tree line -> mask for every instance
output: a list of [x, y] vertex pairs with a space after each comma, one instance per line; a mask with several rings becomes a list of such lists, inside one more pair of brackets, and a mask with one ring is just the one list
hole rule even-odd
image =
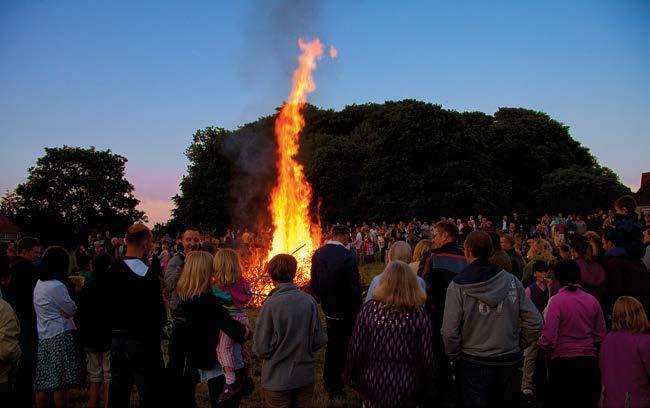
[[[587, 148], [571, 137], [568, 127], [543, 113], [521, 108], [501, 108], [493, 115], [477, 112], [459, 112], [416, 100], [405, 100], [380, 104], [351, 105], [340, 111], [326, 110], [309, 105], [303, 109], [307, 124], [302, 135], [298, 159], [315, 192], [312, 206], [323, 222], [396, 220], [414, 217], [429, 219], [440, 216], [495, 215], [514, 211], [525, 212], [566, 211], [585, 212], [608, 207], [619, 195], [631, 193], [613, 171], [600, 165]], [[197, 130], [187, 151], [189, 161], [188, 172], [181, 182], [180, 194], [174, 197], [175, 208], [169, 227], [173, 230], [186, 225], [199, 225], [207, 230], [221, 232], [229, 226], [252, 227], [268, 224], [268, 194], [276, 180], [274, 123], [275, 115], [269, 115], [233, 131], [213, 127]]]
[[[327, 110], [308, 105], [303, 109], [307, 124], [301, 138], [298, 158], [314, 191], [312, 207], [322, 222], [390, 221], [415, 217], [426, 219], [442, 216], [499, 215], [503, 212], [588, 211], [608, 207], [619, 195], [631, 193], [613, 171], [600, 165], [587, 148], [572, 138], [567, 127], [544, 113], [520, 108], [501, 108], [493, 115], [477, 112], [459, 112], [416, 100], [346, 106], [342, 111]], [[45, 153], [29, 171], [28, 180], [0, 199], [0, 211], [28, 232], [52, 242], [69, 242], [94, 229], [108, 228], [118, 234], [131, 223], [147, 216], [137, 208], [132, 186], [124, 176], [126, 158], [109, 151], [64, 146], [59, 148], [46, 148]], [[189, 163], [186, 174], [180, 182], [180, 193], [172, 198], [175, 206], [167, 225], [157, 225], [155, 230], [175, 232], [190, 224], [209, 232], [222, 233], [230, 226], [256, 228], [269, 225], [269, 193], [276, 180], [275, 113], [232, 131], [216, 127], [197, 129], [186, 152]]]

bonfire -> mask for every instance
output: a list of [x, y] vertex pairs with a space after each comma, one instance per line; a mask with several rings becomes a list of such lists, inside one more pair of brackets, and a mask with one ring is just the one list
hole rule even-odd
[[[308, 42], [299, 39], [298, 44], [302, 52], [298, 60], [299, 64], [293, 74], [293, 81], [291, 91], [287, 100], [276, 118], [274, 130], [277, 143], [277, 159], [276, 164], [278, 172], [276, 184], [271, 192], [269, 210], [272, 217], [273, 231], [270, 248], [252, 251], [245, 265], [246, 277], [249, 281], [254, 295], [252, 305], [259, 306], [274, 286], [264, 272], [264, 264], [274, 256], [281, 253], [292, 254], [298, 260], [298, 269], [295, 281], [301, 287], [307, 286], [310, 280], [311, 255], [321, 244], [321, 228], [316, 214], [310, 214], [310, 205], [312, 201], [312, 189], [304, 174], [303, 167], [296, 159], [299, 149], [300, 136], [305, 124], [302, 109], [306, 103], [308, 94], [317, 89], [311, 73], [316, 67], [316, 61], [323, 57], [325, 47], [318, 38]], [[329, 56], [336, 57], [336, 49], [330, 46]]]

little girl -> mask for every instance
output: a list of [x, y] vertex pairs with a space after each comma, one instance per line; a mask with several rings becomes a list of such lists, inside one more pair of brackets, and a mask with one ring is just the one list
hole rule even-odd
[[[244, 309], [251, 299], [252, 295], [248, 281], [243, 277], [239, 258], [236, 252], [230, 249], [221, 249], [214, 257], [214, 277], [212, 289], [214, 295], [219, 298], [231, 317], [249, 327], [249, 322]], [[236, 394], [242, 389], [242, 381], [236, 381], [235, 370], [243, 367], [238, 367], [233, 351], [234, 340], [221, 331], [217, 351], [217, 357], [224, 371], [226, 379], [226, 384], [222, 393], [219, 398], [219, 402], [224, 401]], [[251, 363], [250, 356], [245, 346], [241, 343], [241, 353], [247, 377], [251, 377]]]

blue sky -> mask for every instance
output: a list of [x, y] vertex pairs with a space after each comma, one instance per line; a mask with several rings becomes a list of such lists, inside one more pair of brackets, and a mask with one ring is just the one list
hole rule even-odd
[[402, 1], [264, 1], [144, 2], [4, 1], [0, 5], [0, 191], [15, 188], [46, 147], [66, 145], [106, 147], [128, 158], [127, 175], [154, 221], [166, 219], [170, 196], [175, 193], [187, 163], [183, 153], [196, 129], [211, 125], [232, 129], [272, 112], [289, 93], [291, 75], [298, 53], [297, 36], [318, 37], [339, 49], [338, 59], [321, 61], [315, 75], [318, 88], [309, 100], [320, 107], [340, 109], [349, 104], [413, 98], [440, 104], [449, 109], [482, 111], [491, 114], [504, 105], [544, 111], [570, 127], [572, 136], [588, 147], [601, 163], [615, 170], [627, 185], [638, 186], [641, 172], [650, 170], [650, 2], [646, 1]]

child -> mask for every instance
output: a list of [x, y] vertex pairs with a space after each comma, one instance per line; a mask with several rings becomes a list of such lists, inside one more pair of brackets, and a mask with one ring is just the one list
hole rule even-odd
[[[243, 278], [239, 258], [236, 252], [230, 249], [223, 249], [214, 254], [214, 281], [212, 287], [213, 294], [221, 301], [231, 317], [248, 327], [249, 322], [244, 310], [245, 306], [250, 302], [252, 295], [248, 281]], [[242, 388], [242, 381], [236, 381], [235, 370], [243, 367], [237, 367], [235, 357], [233, 353], [233, 340], [221, 331], [217, 351], [217, 357], [224, 371], [226, 379], [226, 384], [222, 393], [219, 398], [220, 403], [237, 394]], [[247, 378], [251, 378], [251, 369], [250, 356], [242, 343], [241, 351]]]
[[[534, 282], [529, 286], [525, 290], [526, 295], [531, 299], [541, 314], [543, 314], [546, 307], [551, 296], [558, 292], [560, 286], [558, 282], [550, 279], [549, 265], [543, 261], [533, 261], [533, 267]], [[529, 398], [533, 396], [534, 392], [533, 378], [535, 371], [536, 361], [538, 354], [538, 348], [537, 343], [534, 343], [526, 349], [524, 353], [525, 355], [521, 388], [524, 395]]]
[[288, 254], [278, 254], [271, 259], [265, 268], [275, 287], [271, 292], [259, 311], [253, 342], [253, 352], [262, 359], [261, 374], [261, 383], [264, 406], [311, 407], [315, 380], [314, 353], [328, 342], [323, 329], [316, 302], [311, 296], [300, 290], [293, 281], [297, 270], [297, 260]]
[[638, 300], [629, 296], [622, 296], [617, 299], [613, 308], [612, 330], [605, 338], [600, 349], [600, 368], [602, 387], [601, 401], [603, 407], [639, 406], [650, 406], [650, 378], [646, 367], [650, 367], [650, 328], [644, 308]]
[[374, 260], [374, 245], [370, 236], [369, 234], [365, 239], [364, 244], [365, 262], [368, 263], [372, 263]]

